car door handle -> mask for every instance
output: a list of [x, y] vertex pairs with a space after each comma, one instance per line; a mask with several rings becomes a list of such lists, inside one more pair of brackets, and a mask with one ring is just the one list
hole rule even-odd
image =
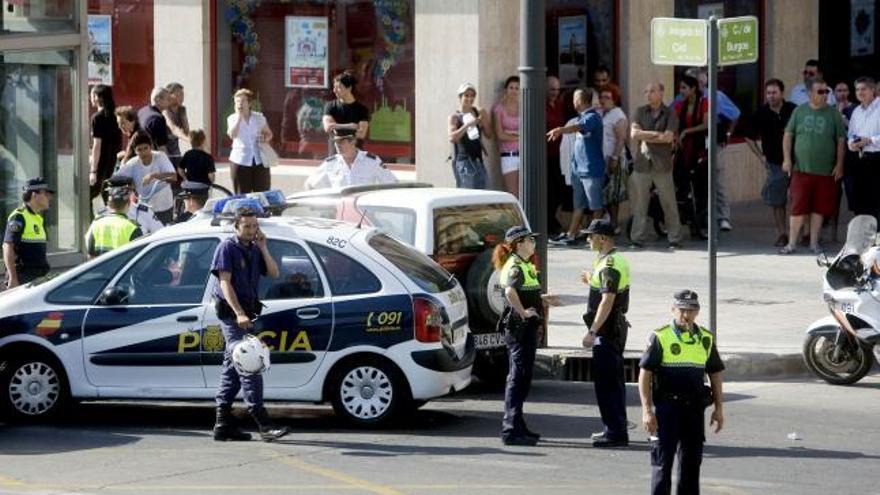
[[322, 311], [319, 308], [311, 307], [309, 308], [302, 308], [297, 310], [296, 313], [297, 316], [302, 319], [313, 319], [319, 317]]
[[178, 323], [179, 322], [194, 322], [198, 320], [198, 316], [192, 315], [188, 315], [184, 316], [181, 316], [177, 318]]

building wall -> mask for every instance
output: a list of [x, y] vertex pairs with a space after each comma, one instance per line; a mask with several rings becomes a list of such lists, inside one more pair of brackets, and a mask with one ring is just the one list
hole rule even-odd
[[[210, 32], [210, 14], [208, 0], [155, 0], [154, 9], [154, 35], [155, 85], [165, 85], [171, 82], [178, 82], [185, 87], [185, 104], [191, 129], [203, 128], [210, 140], [211, 133], [210, 110], [211, 101]], [[210, 148], [210, 143], [206, 143], [206, 147]]]
[[645, 104], [643, 92], [646, 85], [654, 81], [661, 81], [666, 88], [665, 99], [669, 103], [675, 95], [672, 66], [661, 66], [652, 64], [650, 50], [650, 22], [653, 17], [674, 17], [674, 0], [627, 0], [620, 3], [620, 52], [621, 68], [619, 78], [623, 88], [624, 109], [629, 116], [638, 106]]
[[819, 28], [819, 0], [776, 0], [767, 3], [764, 51], [761, 55], [764, 65], [766, 78], [776, 77], [784, 81], [787, 91], [803, 79], [802, 72], [805, 61], [811, 58], [818, 58]]

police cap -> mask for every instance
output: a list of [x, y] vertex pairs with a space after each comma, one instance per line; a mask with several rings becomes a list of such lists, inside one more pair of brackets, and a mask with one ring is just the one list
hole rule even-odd
[[606, 220], [602, 219], [596, 219], [592, 220], [585, 232], [589, 235], [593, 235], [593, 234], [606, 236], [609, 237], [614, 237], [614, 228], [610, 222]]
[[523, 238], [528, 237], [536, 237], [538, 234], [532, 232], [528, 227], [521, 225], [515, 226], [508, 229], [505, 234], [505, 243], [511, 243]]
[[181, 190], [177, 196], [182, 198], [193, 197], [207, 197], [209, 194], [210, 185], [204, 183], [193, 181], [185, 181], [181, 183]]
[[134, 189], [135, 187], [134, 179], [131, 177], [125, 175], [115, 174], [103, 182], [103, 187], [108, 190], [112, 188], [127, 188]]
[[675, 308], [691, 310], [696, 310], [700, 309], [700, 305], [697, 293], [691, 290], [686, 289], [678, 291], [674, 295], [674, 300], [673, 305]]
[[356, 136], [356, 131], [353, 129], [340, 129], [338, 128], [333, 130], [333, 137], [334, 141], [346, 139], [354, 139]]
[[44, 178], [39, 177], [28, 179], [23, 188], [22, 187], [23, 192], [35, 192], [46, 191], [50, 193], [55, 194], [55, 190], [51, 189], [48, 183]]

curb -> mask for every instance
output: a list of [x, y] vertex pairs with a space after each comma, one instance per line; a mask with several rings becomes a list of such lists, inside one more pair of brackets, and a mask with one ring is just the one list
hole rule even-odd
[[[750, 380], [762, 378], [801, 378], [810, 376], [800, 353], [788, 353], [735, 352], [721, 354], [725, 367], [724, 380]], [[535, 366], [535, 378], [568, 381], [589, 381], [589, 371], [593, 354], [589, 351], [564, 349], [544, 348], [538, 350]], [[627, 382], [637, 382], [638, 361], [642, 352], [632, 351], [624, 351], [625, 371]]]

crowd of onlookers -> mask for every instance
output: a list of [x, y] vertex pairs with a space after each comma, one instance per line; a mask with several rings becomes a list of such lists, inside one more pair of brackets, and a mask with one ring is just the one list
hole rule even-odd
[[[708, 74], [705, 68], [691, 68], [678, 78], [677, 91], [672, 96], [660, 81], [646, 85], [644, 102], [627, 116], [622, 107], [620, 87], [612, 81], [607, 67], [597, 67], [590, 87], [574, 88], [564, 95], [558, 77], [548, 76], [546, 86], [548, 228], [552, 245], [574, 245], [583, 238], [583, 220], [608, 217], [619, 235], [624, 229], [632, 247], [642, 247], [655, 234], [666, 237], [669, 248], [680, 247], [688, 230], [692, 239], [708, 238]], [[767, 168], [761, 198], [772, 210], [777, 236], [775, 244], [781, 254], [794, 253], [800, 244], [818, 253], [822, 224], [831, 224], [830, 240], [837, 241], [837, 220], [844, 195], [852, 213], [880, 216], [880, 197], [869, 190], [880, 176], [880, 117], [873, 78], [862, 76], [853, 82], [857, 102], [850, 101], [850, 83], [839, 82], [832, 87], [824, 80], [819, 62], [811, 59], [804, 65], [803, 80], [790, 89], [788, 101], [783, 81], [772, 77], [763, 86], [763, 102], [746, 125], [737, 128], [742, 112], [722, 90], [718, 89], [718, 142], [722, 149], [733, 135], [740, 137]], [[459, 107], [449, 118], [449, 138], [453, 145], [453, 171], [458, 187], [483, 188], [487, 186], [483, 139], [496, 139], [505, 189], [517, 195], [520, 165], [518, 139], [519, 80], [514, 75], [504, 82], [502, 97], [489, 113], [476, 106], [476, 90], [472, 84], [462, 84], [458, 91]], [[717, 229], [728, 232], [733, 229], [723, 173], [724, 159], [715, 164]], [[619, 206], [628, 199], [632, 220], [620, 224]]]

